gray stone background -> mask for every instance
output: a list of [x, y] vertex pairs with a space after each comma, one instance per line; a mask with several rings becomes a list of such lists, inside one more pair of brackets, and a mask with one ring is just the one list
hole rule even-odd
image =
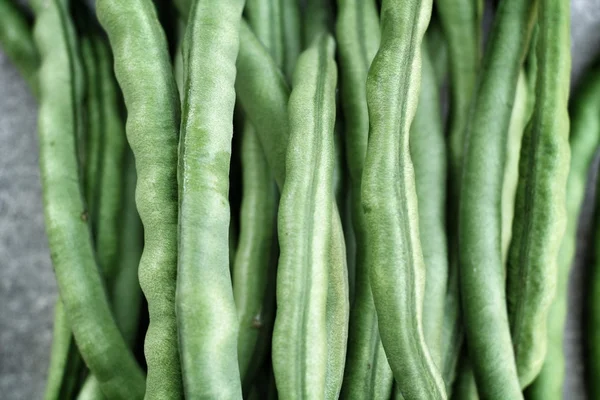
[[[40, 182], [38, 168], [36, 125], [36, 104], [23, 81], [0, 49], [0, 398], [10, 400], [42, 399], [52, 334], [53, 307], [56, 296], [56, 287], [44, 232]], [[593, 194], [590, 190], [581, 221], [578, 255], [570, 280], [570, 300], [565, 347], [568, 357], [565, 399], [584, 399], [581, 336], [582, 301], [580, 289], [585, 278], [586, 264], [583, 255], [586, 251], [592, 215]], [[600, 44], [600, 0], [572, 0], [572, 20], [573, 84], [594, 59]]]

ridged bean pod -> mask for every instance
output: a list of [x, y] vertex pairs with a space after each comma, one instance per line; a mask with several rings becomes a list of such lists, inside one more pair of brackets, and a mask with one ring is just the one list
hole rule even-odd
[[333, 146], [333, 133], [335, 118], [335, 96], [337, 73], [334, 58], [335, 46], [331, 37], [322, 35], [299, 58], [294, 74], [293, 84], [294, 88], [290, 96], [289, 107], [290, 132], [286, 163], [286, 179], [283, 187], [278, 217], [278, 232], [281, 251], [278, 267], [277, 284], [277, 311], [273, 336], [273, 364], [279, 397], [283, 399], [310, 398], [325, 398], [328, 349], [327, 336], [328, 266], [332, 240], [333, 174], [334, 153]]
[[36, 74], [39, 66], [39, 58], [32, 35], [32, 31], [24, 15], [14, 0], [0, 0], [0, 44], [3, 50], [11, 61], [19, 71], [28, 84], [34, 95], [37, 95], [37, 78]]
[[361, 199], [361, 182], [368, 137], [369, 123], [365, 83], [371, 62], [379, 46], [380, 34], [377, 10], [374, 0], [339, 0], [336, 33], [339, 46], [341, 89], [341, 99], [346, 125], [345, 136], [347, 167], [350, 175], [352, 220], [356, 239], [356, 276], [355, 293], [351, 306], [348, 351], [341, 397], [357, 399], [389, 399], [391, 390], [393, 377], [379, 337], [376, 314], [372, 297], [367, 267], [365, 261], [365, 223]]
[[537, 3], [518, 0], [503, 0], [499, 4], [482, 65], [482, 71], [474, 98], [474, 104], [466, 133], [466, 139], [462, 170], [459, 215], [459, 257], [462, 310], [469, 354], [480, 396], [489, 399], [520, 399], [522, 395], [517, 376], [506, 307], [505, 279], [506, 273], [502, 257], [501, 243], [502, 227], [501, 204], [507, 135], [520, 68], [526, 53]]
[[123, 93], [128, 114], [126, 126], [127, 139], [133, 151], [138, 175], [136, 190], [136, 205], [144, 227], [144, 248], [139, 268], [139, 282], [148, 302], [150, 321], [144, 345], [148, 371], [146, 393], [147, 399], [181, 398], [183, 394], [177, 338], [177, 326], [175, 312], [175, 291], [177, 271], [177, 219], [178, 215], [177, 190], [177, 152], [179, 125], [179, 102], [165, 37], [152, 4], [149, 0], [138, 0], [123, 2], [115, 0], [98, 0], [96, 5], [99, 20], [108, 34], [115, 61], [115, 73]]
[[[237, 61], [238, 74], [236, 81], [236, 89], [238, 97], [248, 117], [256, 129], [268, 163], [280, 189], [286, 177], [285, 162], [285, 153], [288, 142], [288, 113], [286, 107], [289, 95], [289, 91], [282, 73], [251, 31], [245, 22], [242, 22], [240, 33], [240, 51]], [[328, 281], [327, 314], [327, 321], [329, 332], [336, 333], [328, 335], [327, 376], [327, 398], [336, 397], [341, 387], [346, 354], [346, 345], [348, 332], [349, 302], [348, 280], [343, 233], [337, 205], [332, 207], [332, 234]]]
[[600, 70], [596, 64], [584, 78], [570, 106], [571, 124], [569, 143], [571, 151], [570, 166], [566, 193], [567, 225], [558, 256], [558, 275], [556, 293], [548, 317], [548, 343], [546, 357], [540, 373], [531, 385], [527, 388], [526, 397], [533, 400], [562, 399], [565, 370], [565, 358], [563, 345], [565, 320], [567, 312], [567, 290], [569, 274], [575, 256], [579, 215], [584, 198], [588, 173], [597, 149], [600, 144], [600, 79]]
[[423, 330], [426, 342], [433, 360], [440, 370], [442, 363], [442, 354], [441, 350], [447, 285], [448, 261], [446, 226], [446, 145], [442, 122], [439, 97], [440, 89], [430, 57], [428, 42], [424, 38], [421, 51], [422, 61], [420, 94], [417, 108], [410, 132], [410, 154], [414, 169], [417, 198], [418, 202], [419, 230], [426, 274], [423, 307]]
[[238, 323], [229, 268], [229, 175], [233, 127], [232, 122], [235, 99], [235, 62], [238, 51], [239, 29], [244, 2], [240, 0], [215, 1], [195, 0], [190, 10], [184, 46], [184, 98], [182, 114], [178, 177], [179, 184], [179, 213], [177, 291], [176, 297], [179, 344], [185, 393], [186, 397], [192, 399], [221, 397], [228, 398], [241, 398], [241, 388], [237, 354]]
[[567, 109], [569, 93], [570, 61], [570, 4], [562, 0], [540, 0], [538, 21], [537, 56], [538, 61], [536, 91], [536, 100], [532, 116], [524, 135], [519, 166], [519, 177], [515, 205], [515, 212], [507, 268], [507, 300], [512, 339], [520, 382], [522, 389], [530, 384], [540, 371], [545, 356], [547, 335], [546, 324], [550, 305], [555, 292], [558, 252], [565, 229], [565, 217], [566, 186], [570, 155], [568, 142], [569, 118]]
[[431, 15], [431, 1], [406, 1], [384, 0], [381, 11], [382, 37], [381, 44], [370, 68], [367, 80], [367, 101], [369, 112], [370, 129], [362, 183], [362, 202], [365, 215], [367, 252], [366, 259], [382, 343], [401, 393], [407, 400], [420, 398], [439, 399], [446, 398], [444, 384], [424, 340], [422, 321], [425, 269], [419, 235], [418, 209], [413, 167], [410, 157], [409, 131], [417, 107], [421, 61], [421, 42]]
[[80, 123], [81, 99], [77, 86], [76, 64], [80, 63], [77, 52], [73, 25], [67, 11], [69, 7], [69, 1], [54, 0], [50, 1], [37, 1], [33, 3], [37, 16], [34, 35], [41, 56], [42, 64], [39, 73], [40, 97], [39, 125], [40, 155], [46, 226], [50, 249], [62, 301], [79, 349], [87, 365], [99, 381], [103, 392], [112, 399], [140, 399], [144, 392], [144, 379], [143, 374], [120, 334], [111, 313], [108, 301], [95, 260], [87, 214], [83, 200], [77, 154], [78, 127]]

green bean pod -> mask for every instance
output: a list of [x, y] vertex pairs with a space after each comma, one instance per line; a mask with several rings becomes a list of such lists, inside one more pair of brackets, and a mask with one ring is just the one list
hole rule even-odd
[[588, 173], [597, 149], [600, 144], [600, 115], [598, 111], [600, 107], [600, 70], [596, 64], [587, 74], [574, 97], [570, 107], [571, 125], [569, 142], [571, 151], [570, 166], [566, 192], [567, 218], [566, 230], [561, 245], [558, 257], [558, 274], [556, 294], [548, 316], [548, 342], [546, 358], [539, 375], [527, 389], [526, 397], [533, 400], [544, 399], [562, 399], [565, 370], [565, 357], [563, 349], [564, 327], [567, 310], [567, 290], [569, 273], [574, 260], [577, 242], [577, 231], [579, 216], [584, 198]]
[[306, 0], [306, 6], [303, 11], [303, 47], [308, 48], [315, 39], [319, 38], [322, 34], [330, 32], [333, 25], [333, 19], [332, 0]]
[[274, 301], [273, 293], [267, 293], [268, 284], [274, 275], [271, 250], [274, 237], [274, 231], [276, 220], [276, 189], [270, 171], [254, 129], [250, 123], [246, 120], [242, 134], [243, 194], [240, 218], [241, 222], [240, 237], [234, 263], [233, 292], [239, 317], [238, 358], [240, 369], [240, 375], [244, 382], [247, 374], [255, 372], [247, 371], [252, 363], [261, 363], [262, 355], [255, 360], [256, 345], [261, 336], [269, 335], [271, 320], [267, 314], [268, 302]]
[[235, 99], [235, 62], [238, 51], [238, 31], [244, 2], [240, 0], [212, 1], [196, 0], [191, 7], [184, 46], [184, 99], [182, 114], [178, 179], [180, 183], [179, 210], [177, 295], [176, 299], [179, 342], [185, 393], [187, 398], [242, 397], [237, 352], [238, 323], [230, 277], [228, 245], [230, 214], [228, 198], [229, 190], [229, 175], [233, 127], [232, 122]]
[[13, 0], [0, 0], [0, 44], [3, 50], [11, 61], [22, 75], [32, 91], [34, 95], [37, 95], [37, 70], [39, 66], [39, 56], [34, 41], [31, 28], [22, 11]]
[[291, 81], [295, 66], [302, 47], [301, 40], [301, 16], [299, 2], [296, 0], [280, 0], [281, 8], [281, 21], [283, 40], [283, 60], [282, 64], [284, 73], [288, 80]]
[[[272, 330], [275, 298], [275, 256], [272, 244], [275, 239], [277, 191], [275, 183], [254, 128], [247, 119], [242, 130], [242, 166], [243, 191], [240, 216], [240, 237], [233, 270], [233, 288], [239, 322], [238, 347], [238, 358], [244, 390], [253, 379], [263, 361], [269, 343]], [[280, 1], [270, 0], [249, 0], [245, 6], [249, 22], [254, 31], [279, 65], [284, 61], [281, 6]]]
[[520, 399], [522, 395], [516, 371], [506, 304], [505, 280], [506, 272], [502, 259], [501, 241], [502, 229], [501, 205], [507, 135], [520, 69], [528, 46], [532, 23], [536, 8], [536, 2], [523, 2], [519, 0], [504, 0], [499, 4], [484, 59], [467, 130], [463, 163], [459, 213], [459, 256], [462, 309], [469, 353], [480, 397], [492, 399]]
[[536, 100], [532, 116], [524, 135], [519, 166], [519, 177], [515, 205], [515, 213], [507, 269], [507, 300], [512, 339], [521, 388], [528, 386], [538, 374], [542, 366], [546, 351], [546, 324], [550, 305], [555, 292], [558, 252], [565, 229], [565, 216], [566, 186], [570, 154], [568, 142], [569, 118], [567, 109], [569, 92], [570, 62], [570, 36], [569, 3], [562, 0], [540, 0], [537, 47], [537, 56], [539, 63], [537, 71]]
[[[479, 397], [471, 363], [467, 353], [464, 350], [456, 374], [456, 378], [453, 384], [452, 393], [452, 399], [461, 400], [478, 400]], [[466, 345], [462, 348], [465, 349]]]
[[428, 42], [424, 38], [421, 51], [422, 61], [420, 94], [417, 108], [410, 132], [410, 154], [414, 169], [419, 218], [419, 230], [426, 273], [423, 307], [423, 332], [431, 355], [436, 365], [442, 367], [442, 354], [441, 349], [447, 284], [448, 260], [446, 229], [446, 146], [440, 107], [439, 86], [429, 52]]
[[67, 319], [64, 307], [59, 297], [56, 302], [55, 309], [55, 313], [53, 325], [53, 335], [48, 374], [44, 396], [44, 400], [58, 400], [68, 398], [73, 398], [79, 389], [82, 380], [85, 365], [77, 348], [74, 340], [71, 328]]
[[332, 236], [333, 176], [334, 153], [333, 146], [333, 133], [335, 118], [335, 94], [337, 74], [334, 58], [334, 43], [331, 37], [324, 35], [299, 56], [293, 79], [294, 89], [290, 95], [289, 108], [290, 135], [286, 163], [287, 174], [281, 197], [278, 218], [278, 232], [281, 252], [279, 260], [277, 280], [277, 311], [273, 336], [273, 365], [279, 396], [284, 399], [307, 398], [321, 398], [325, 397], [328, 351], [327, 330], [328, 266]]
[[515, 208], [515, 199], [519, 175], [519, 157], [521, 150], [521, 144], [527, 122], [530, 116], [527, 105], [529, 98], [526, 78], [524, 70], [521, 70], [518, 80], [513, 108], [509, 125], [508, 132], [506, 156], [503, 182], [502, 197], [502, 248], [503, 262], [506, 264], [511, 239]]
[[123, 93], [128, 113], [126, 128], [127, 138], [134, 153], [138, 177], [136, 189], [136, 205], [144, 227], [144, 248], [139, 267], [139, 282], [148, 302], [150, 321], [144, 344], [148, 372], [146, 398], [183, 398], [183, 393], [177, 337], [177, 326], [175, 312], [175, 291], [177, 271], [177, 149], [179, 126], [179, 102], [165, 37], [151, 2], [147, 0], [139, 0], [123, 2], [115, 0], [97, 0], [97, 11], [99, 19], [108, 34], [115, 60], [115, 72]]
[[439, 22], [439, 18], [435, 18], [432, 14], [432, 19], [426, 33], [431, 61], [434, 69], [438, 84], [441, 88], [447, 78], [449, 67], [449, 58], [448, 41], [445, 36], [445, 32], [443, 31], [440, 23]]
[[41, 56], [42, 64], [39, 72], [40, 98], [39, 123], [40, 157], [47, 235], [62, 302], [79, 349], [87, 365], [99, 381], [103, 392], [112, 399], [140, 399], [144, 392], [144, 377], [132, 354], [128, 349], [111, 314], [109, 304], [94, 257], [87, 212], [84, 205], [76, 149], [78, 127], [80, 123], [81, 99], [74, 73], [80, 61], [77, 54], [74, 28], [67, 11], [70, 4], [66, 1], [55, 0], [51, 1], [35, 1], [34, 6], [37, 15], [34, 36]]
[[[247, 116], [255, 127], [269, 165], [279, 187], [282, 188], [286, 176], [285, 153], [288, 143], [288, 113], [285, 106], [288, 101], [289, 91], [283, 75], [265, 49], [251, 31], [246, 23], [242, 21], [240, 32], [240, 50], [237, 61], [238, 74], [236, 80], [236, 92]], [[343, 232], [337, 207], [335, 204], [332, 209], [332, 224], [331, 255], [329, 263], [327, 310], [328, 337], [327, 374], [327, 396], [337, 396], [341, 387], [346, 354], [346, 345], [348, 332], [349, 302], [348, 280]]]
[[589, 270], [587, 299], [587, 313], [585, 342], [589, 353], [585, 359], [587, 370], [587, 391], [589, 398], [596, 399], [600, 394], [600, 385], [598, 381], [600, 374], [600, 363], [597, 357], [600, 353], [599, 341], [600, 337], [600, 254], [600, 247], [597, 245], [600, 240], [600, 197], [596, 189], [595, 225], [593, 239], [595, 244], [592, 261]]
[[419, 236], [418, 206], [413, 167], [410, 156], [409, 133], [417, 106], [421, 65], [421, 43], [431, 15], [431, 1], [383, 1], [382, 8], [382, 40], [367, 77], [367, 101], [369, 112], [370, 130], [362, 183], [362, 202], [365, 215], [367, 251], [366, 258], [382, 343], [395, 378], [403, 397], [407, 399], [425, 398], [438, 399], [446, 398], [443, 382], [424, 340], [422, 321], [425, 269]]
[[378, 49], [380, 38], [379, 22], [375, 1], [339, 0], [336, 32], [339, 45], [342, 106], [346, 120], [346, 155], [352, 195], [351, 201], [352, 219], [356, 239], [356, 274], [355, 293], [351, 308], [347, 358], [341, 398], [388, 399], [391, 392], [393, 377], [379, 337], [376, 314], [369, 283], [368, 269], [365, 263], [365, 223], [361, 200], [361, 183], [368, 138], [369, 122], [365, 84], [369, 67]]

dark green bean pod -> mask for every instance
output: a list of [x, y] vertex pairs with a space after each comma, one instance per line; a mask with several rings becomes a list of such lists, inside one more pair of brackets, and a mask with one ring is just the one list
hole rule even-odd
[[333, 174], [334, 154], [333, 133], [335, 118], [335, 96], [337, 73], [334, 58], [335, 45], [331, 37], [323, 35], [300, 55], [294, 74], [293, 87], [288, 106], [290, 131], [286, 163], [286, 178], [281, 197], [278, 218], [278, 232], [281, 251], [279, 261], [277, 279], [277, 311], [273, 336], [273, 364], [279, 396], [284, 399], [309, 398], [330, 398], [326, 393], [328, 361], [327, 309], [328, 297], [328, 268], [332, 240]]
[[462, 310], [469, 354], [480, 396], [489, 399], [518, 399], [522, 396], [516, 370], [507, 311], [505, 286], [506, 272], [503, 261], [501, 245], [502, 227], [501, 202], [508, 127], [513, 106], [519, 73], [528, 46], [532, 23], [536, 8], [536, 1], [502, 0], [498, 7], [482, 66], [482, 71], [474, 98], [474, 104], [466, 134], [465, 150], [463, 159], [459, 214], [459, 257]]
[[413, 166], [410, 156], [409, 131], [417, 108], [421, 65], [421, 43], [431, 15], [431, 0], [412, 1], [384, 0], [381, 11], [382, 37], [381, 45], [369, 71], [367, 82], [367, 99], [370, 127], [362, 184], [362, 202], [365, 215], [367, 252], [366, 259], [382, 343], [401, 393], [407, 400], [421, 398], [446, 399], [443, 381], [430, 354], [424, 339], [422, 323], [423, 298], [425, 286], [425, 268], [420, 242], [417, 198]]
[[428, 42], [424, 38], [422, 48], [421, 88], [417, 108], [410, 132], [410, 154], [414, 169], [419, 217], [419, 230], [426, 273], [423, 307], [423, 332], [431, 355], [437, 367], [442, 365], [442, 354], [441, 349], [447, 284], [448, 262], [446, 227], [446, 145], [442, 122], [439, 86], [429, 52]]
[[445, 36], [445, 33], [442, 29], [439, 19], [432, 16], [432, 19], [426, 33], [431, 61], [434, 69], [438, 84], [441, 88], [447, 78], [449, 67], [449, 57], [448, 42]]
[[365, 83], [371, 62], [377, 51], [380, 39], [379, 20], [374, 0], [339, 0], [336, 32], [339, 45], [341, 88], [341, 99], [346, 125], [346, 148], [347, 166], [350, 178], [352, 219], [356, 239], [356, 274], [355, 293], [351, 308], [347, 358], [341, 397], [356, 399], [388, 399], [391, 392], [393, 377], [379, 337], [376, 314], [369, 283], [368, 269], [365, 260], [365, 223], [361, 200], [361, 182], [368, 137], [369, 123]]
[[303, 11], [303, 47], [308, 48], [315, 39], [319, 38], [321, 34], [330, 32], [333, 25], [333, 19], [332, 0], [306, 0], [306, 6]]
[[558, 274], [556, 294], [548, 316], [548, 346], [545, 360], [539, 375], [527, 389], [526, 397], [533, 400], [562, 399], [565, 370], [565, 359], [563, 343], [564, 339], [564, 327], [567, 310], [567, 290], [569, 274], [575, 256], [579, 215], [584, 198], [588, 173], [597, 149], [600, 143], [600, 70], [596, 64], [584, 78], [570, 106], [571, 126], [569, 143], [571, 151], [570, 166], [566, 192], [567, 218], [566, 230], [561, 245], [558, 257]]
[[539, 62], [537, 70], [536, 100], [532, 116], [524, 135], [519, 166], [519, 177], [515, 205], [515, 212], [507, 268], [507, 300], [512, 339], [521, 388], [528, 386], [539, 373], [545, 357], [547, 336], [546, 325], [550, 305], [554, 296], [557, 276], [557, 258], [566, 223], [566, 187], [570, 154], [568, 142], [569, 118], [567, 109], [569, 92], [570, 62], [570, 4], [562, 0], [540, 0], [538, 23], [537, 56]]
[[282, 64], [284, 73], [288, 80], [291, 81], [295, 66], [302, 47], [301, 42], [301, 19], [299, 2], [296, 0], [280, 0], [282, 17], [281, 23], [283, 39], [283, 60]]
[[[236, 81], [236, 92], [247, 116], [255, 127], [269, 165], [280, 189], [285, 179], [285, 153], [288, 141], [288, 113], [286, 108], [289, 92], [283, 75], [267, 52], [243, 20], [240, 32], [240, 51], [237, 61], [238, 74]], [[329, 272], [327, 315], [329, 330], [328, 340], [328, 375], [326, 379], [328, 391], [326, 396], [338, 394], [341, 386], [346, 353], [346, 346], [348, 330], [349, 299], [347, 269], [345, 257], [345, 245], [343, 239], [343, 233], [337, 206], [333, 205], [332, 223], [331, 258], [328, 264]]]
[[235, 100], [235, 62], [238, 51], [238, 33], [244, 2], [240, 0], [215, 1], [195, 0], [191, 8], [184, 45], [184, 98], [182, 113], [178, 180], [180, 184], [179, 198], [178, 262], [176, 299], [179, 342], [185, 393], [186, 397], [192, 399], [221, 397], [228, 398], [241, 398], [241, 388], [237, 352], [238, 323], [230, 277], [228, 244], [230, 217], [229, 200], [229, 176], [233, 127], [232, 123]]
[[41, 56], [42, 64], [39, 73], [40, 96], [39, 125], [40, 155], [47, 235], [62, 302], [79, 349], [88, 367], [98, 380], [105, 395], [113, 399], [140, 399], [144, 392], [144, 377], [132, 354], [128, 349], [111, 314], [109, 304], [95, 260], [87, 214], [83, 200], [78, 161], [76, 151], [82, 98], [78, 90], [76, 71], [79, 63], [74, 27], [68, 14], [69, 1], [54, 0], [50, 1], [37, 1], [33, 4], [37, 15], [34, 36]]
[[[277, 191], [275, 183], [254, 128], [249, 121], [245, 121], [242, 133], [242, 185], [243, 191], [240, 218], [240, 236], [233, 271], [233, 287], [239, 322], [238, 347], [238, 359], [244, 388], [252, 381], [263, 361], [272, 329], [275, 297], [274, 282], [275, 278], [273, 240], [275, 240]], [[281, 6], [280, 2], [275, 0], [248, 0], [246, 8], [249, 23], [258, 37], [281, 67], [284, 59]]]
[[585, 361], [587, 378], [586, 383], [588, 397], [595, 400], [600, 394], [600, 382], [597, 381], [600, 376], [600, 361], [598, 357], [600, 354], [600, 264], [600, 248], [599, 244], [600, 240], [600, 193], [596, 188], [595, 226], [592, 239], [594, 244], [591, 264], [589, 268], [588, 285], [586, 297], [587, 303], [587, 318], [585, 322], [586, 330], [585, 339], [585, 344], [588, 351]]
[[0, 0], [0, 43], [2, 49], [21, 74], [34, 94], [37, 95], [37, 70], [39, 66], [39, 56], [33, 38], [31, 27], [22, 11], [19, 8], [14, 0]]
[[148, 302], [150, 321], [144, 344], [148, 373], [146, 395], [147, 399], [182, 398], [183, 394], [177, 338], [177, 326], [175, 314], [175, 292], [177, 268], [177, 149], [179, 126], [179, 102], [165, 37], [152, 4], [149, 0], [135, 0], [124, 2], [116, 0], [97, 0], [98, 18], [108, 34], [115, 59], [115, 72], [124, 96], [128, 114], [126, 128], [127, 138], [134, 153], [138, 177], [136, 189], [136, 205], [144, 227], [145, 244], [139, 268], [139, 282]]
[[[456, 374], [456, 378], [453, 383], [452, 394], [452, 399], [461, 400], [478, 400], [479, 398], [474, 375], [468, 354], [464, 351], [461, 358]], [[465, 346], [463, 346], [463, 350], [466, 350]]]

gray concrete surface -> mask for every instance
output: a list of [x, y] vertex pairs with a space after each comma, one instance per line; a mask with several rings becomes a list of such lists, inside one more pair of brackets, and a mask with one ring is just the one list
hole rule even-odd
[[[56, 288], [44, 233], [37, 150], [36, 123], [36, 105], [17, 73], [0, 50], [0, 398], [10, 400], [42, 399], [50, 346], [53, 306], [56, 296]], [[565, 399], [584, 399], [581, 335], [582, 301], [581, 288], [585, 278], [586, 264], [583, 255], [586, 251], [590, 228], [592, 196], [590, 191], [582, 219], [578, 257], [571, 276], [568, 324], [565, 347], [568, 357]], [[600, 44], [600, 0], [572, 0], [573, 77], [575, 81], [595, 57]]]

